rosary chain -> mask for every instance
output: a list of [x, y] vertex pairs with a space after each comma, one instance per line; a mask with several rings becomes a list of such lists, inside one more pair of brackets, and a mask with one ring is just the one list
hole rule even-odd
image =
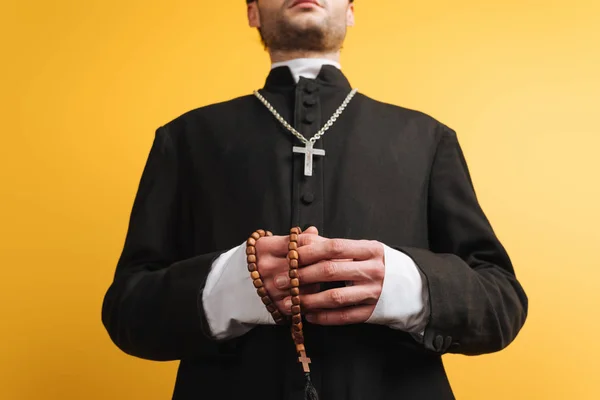
[[340, 106], [326, 123], [311, 139], [307, 139], [286, 121], [274, 108], [258, 91], [254, 91], [254, 94], [266, 107], [284, 127], [305, 144], [311, 143], [313, 144], [324, 135], [324, 134], [333, 124], [339, 117], [357, 92], [357, 89], [353, 89], [347, 96]]

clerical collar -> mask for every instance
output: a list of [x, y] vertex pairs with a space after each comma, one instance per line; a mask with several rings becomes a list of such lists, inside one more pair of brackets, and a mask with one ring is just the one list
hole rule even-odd
[[301, 76], [310, 79], [315, 79], [318, 75], [324, 65], [331, 65], [341, 70], [341, 66], [339, 63], [332, 60], [319, 58], [299, 58], [286, 61], [273, 63], [271, 67], [272, 70], [279, 67], [289, 67], [296, 84]]
[[[297, 73], [297, 75], [292, 71], [292, 67], [288, 65], [289, 61], [282, 65], [274, 64], [265, 82], [264, 89], [278, 91], [282, 90], [287, 92], [294, 89], [301, 79], [314, 79], [318, 85], [326, 87], [336, 88], [344, 91], [348, 91], [352, 89], [350, 83], [339, 67], [331, 60], [321, 60], [317, 63], [309, 62], [314, 67], [311, 75], [306, 72], [302, 74]], [[318, 74], [313, 77], [315, 70]]]

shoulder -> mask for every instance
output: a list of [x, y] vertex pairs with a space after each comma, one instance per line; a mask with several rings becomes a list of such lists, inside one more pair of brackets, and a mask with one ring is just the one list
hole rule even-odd
[[382, 118], [399, 127], [407, 128], [422, 135], [430, 136], [435, 139], [441, 139], [442, 136], [456, 136], [456, 132], [443, 122], [431, 115], [425, 112], [374, 99], [364, 94], [360, 94], [361, 102], [361, 109], [372, 115], [376, 118]]
[[196, 132], [207, 125], [222, 122], [228, 118], [251, 105], [252, 95], [246, 95], [224, 101], [203, 106], [187, 111], [159, 126], [159, 130], [167, 131], [171, 135], [183, 135], [188, 132]]

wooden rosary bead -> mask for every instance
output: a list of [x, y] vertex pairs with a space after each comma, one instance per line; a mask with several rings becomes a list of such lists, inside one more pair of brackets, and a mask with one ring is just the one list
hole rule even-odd
[[298, 234], [291, 234], [290, 237], [290, 242], [297, 242], [298, 240]]
[[302, 322], [300, 322], [295, 324], [294, 323], [293, 328], [295, 332], [299, 332], [302, 331], [302, 326], [303, 328]]
[[248, 255], [247, 258], [247, 262], [248, 264], [255, 263], [257, 262], [257, 258], [256, 255]]
[[267, 310], [272, 314], [276, 311], [277, 311], [277, 309], [274, 304], [270, 304], [266, 306]]
[[271, 313], [274, 319], [278, 319], [283, 317], [282, 316], [280, 312], [278, 311], [280, 310], [276, 310], [272, 312]]
[[291, 308], [292, 314], [299, 314], [301, 313], [301, 309], [300, 305], [293, 305]]
[[262, 287], [257, 289], [257, 293], [261, 298], [267, 296], [268, 294], [266, 290], [266, 288]]
[[251, 278], [254, 280], [260, 279], [260, 275], [258, 271], [252, 271], [251, 274]]
[[271, 304], [272, 304], [272, 300], [267, 296], [265, 296], [261, 298], [262, 301], [265, 306], [267, 306]]
[[297, 343], [296, 348], [297, 353], [304, 352], [306, 351], [305, 348], [304, 344], [298, 344]]
[[261, 279], [257, 279], [253, 281], [255, 288], [262, 288], [264, 285]]
[[291, 260], [298, 260], [299, 256], [297, 251], [295, 250], [291, 250], [290, 252], [289, 250], [288, 258]]
[[299, 288], [297, 287], [293, 287], [290, 292], [292, 296], [298, 296], [299, 294]]
[[289, 277], [293, 279], [295, 278], [299, 278], [299, 274], [297, 269], [290, 269], [289, 273]]
[[296, 227], [290, 229], [290, 234], [300, 234], [301, 232], [300, 228]]
[[254, 246], [248, 246], [246, 249], [246, 254], [249, 255], [254, 255], [256, 254], [256, 250]]
[[290, 242], [288, 246], [288, 250], [297, 250], [298, 246], [297, 242]]
[[299, 314], [297, 314], [292, 316], [292, 323], [296, 324], [302, 322], [302, 316]]
[[260, 237], [264, 237], [266, 234], [266, 232], [264, 230], [260, 229], [256, 231], [260, 236]]
[[304, 336], [302, 332], [297, 332], [295, 333], [294, 333], [293, 337], [296, 344], [304, 344]]
[[257, 264], [255, 263], [250, 263], [249, 265], [248, 263], [248, 268], [249, 272], [252, 272], [257, 271]]
[[297, 269], [299, 265], [298, 264], [298, 260], [290, 260], [290, 268]]
[[251, 238], [255, 239], [256, 240], [260, 239], [261, 236], [260, 235], [258, 232], [254, 232], [251, 236]]
[[299, 287], [300, 285], [299, 279], [298, 278], [294, 278], [290, 280], [291, 286], [294, 287]]
[[300, 305], [300, 297], [298, 296], [292, 296], [291, 300], [293, 305]]
[[273, 236], [273, 233], [269, 231], [266, 231], [266, 236], [269, 237]]

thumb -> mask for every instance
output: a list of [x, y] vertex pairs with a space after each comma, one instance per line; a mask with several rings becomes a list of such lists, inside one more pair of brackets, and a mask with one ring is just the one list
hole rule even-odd
[[319, 233], [317, 228], [313, 226], [311, 226], [302, 233], [307, 234], [313, 234], [318, 235]]

